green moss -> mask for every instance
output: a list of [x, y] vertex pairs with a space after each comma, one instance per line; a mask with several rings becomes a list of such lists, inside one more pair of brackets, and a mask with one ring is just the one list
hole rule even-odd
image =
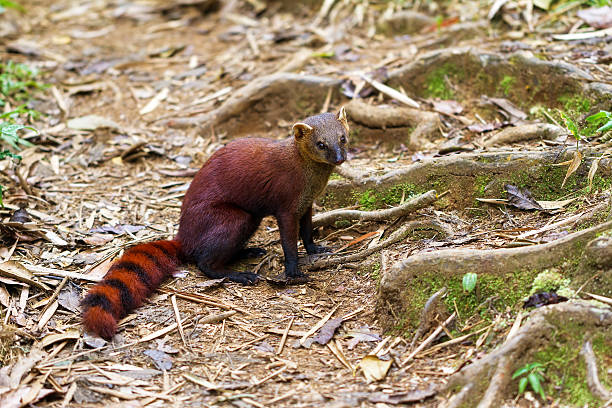
[[511, 76], [505, 75], [501, 81], [499, 85], [499, 86], [503, 92], [504, 95], [507, 96], [509, 95], [511, 89], [516, 81], [516, 79], [515, 78]]
[[329, 178], [329, 180], [337, 180], [342, 179], [344, 178], [340, 175], [334, 172], [333, 171]]
[[479, 313], [486, 321], [490, 317], [486, 308], [478, 308], [484, 301], [492, 297], [496, 297], [495, 306], [499, 311], [499, 308], [513, 307], [527, 296], [531, 283], [538, 271], [525, 270], [499, 276], [492, 274], [479, 274], [476, 289], [470, 293], [463, 291], [462, 276], [442, 276], [438, 274], [423, 274], [410, 282], [406, 292], [411, 301], [410, 308], [406, 312], [404, 330], [412, 328], [418, 324], [420, 313], [426, 302], [434, 293], [444, 287], [448, 289], [445, 303], [449, 312], [457, 310], [462, 321], [470, 317], [475, 313]]
[[426, 96], [444, 99], [450, 99], [454, 97], [454, 91], [448, 87], [447, 81], [452, 78], [455, 79], [459, 79], [463, 77], [462, 71], [460, 71], [458, 67], [451, 63], [447, 63], [431, 72], [428, 76], [425, 83], [426, 85]]
[[[579, 355], [582, 345], [584, 333], [581, 328], [572, 326], [571, 321], [557, 323], [558, 330], [553, 333], [553, 337], [547, 347], [536, 352], [533, 356], [534, 361], [540, 362], [546, 366], [546, 376], [547, 380], [544, 385], [547, 394], [564, 403], [573, 406], [581, 406], [598, 407], [603, 405], [602, 401], [595, 399], [588, 389], [586, 379], [586, 368], [583, 358]], [[593, 336], [592, 340], [594, 352], [597, 360], [601, 366], [612, 350], [607, 336], [612, 335], [608, 329], [608, 332], [598, 333]], [[609, 384], [610, 380], [606, 369], [599, 369], [599, 374], [601, 382]]]
[[583, 96], [579, 95], [566, 94], [559, 96], [558, 100], [563, 106], [563, 108], [568, 115], [572, 117], [576, 117], [589, 111], [591, 107], [591, 101]]
[[545, 292], [556, 291], [560, 289], [569, 287], [570, 283], [570, 280], [564, 277], [554, 269], [550, 270], [546, 269], [535, 277], [533, 283], [532, 288], [529, 294], [531, 295], [540, 292]]
[[370, 211], [388, 206], [396, 206], [402, 202], [402, 197], [405, 201], [416, 195], [423, 193], [425, 190], [416, 186], [417, 185], [406, 183], [400, 183], [393, 186], [386, 190], [380, 191], [369, 189], [362, 193], [354, 192], [352, 198], [360, 204], [362, 210]]
[[478, 175], [475, 177], [474, 184], [474, 191], [476, 196], [481, 198], [485, 196], [486, 188], [492, 180], [492, 176], [488, 175]]

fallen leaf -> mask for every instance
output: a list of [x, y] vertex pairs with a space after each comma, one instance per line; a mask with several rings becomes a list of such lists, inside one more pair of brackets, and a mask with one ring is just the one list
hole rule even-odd
[[156, 367], [161, 370], [164, 371], [170, 370], [172, 367], [172, 359], [169, 355], [164, 352], [158, 350], [151, 349], [143, 351], [143, 353], [151, 358]]
[[589, 170], [588, 175], [588, 179], [589, 185], [588, 189], [589, 193], [592, 189], [592, 186], [593, 180], [598, 168], [599, 162], [601, 159], [601, 157], [597, 157], [593, 162]]
[[369, 396], [368, 400], [373, 403], [394, 404], [404, 404], [421, 401], [437, 394], [438, 390], [436, 386], [430, 386], [429, 388], [422, 390], [416, 390], [391, 394], [380, 392], [374, 393]]
[[561, 187], [563, 187], [570, 175], [574, 173], [578, 168], [580, 165], [582, 161], [582, 155], [579, 150], [576, 150], [572, 161], [568, 169], [564, 179], [562, 183]]
[[575, 201], [576, 197], [572, 199], [552, 201], [550, 201], [538, 200], [537, 203], [545, 210], [550, 210], [548, 211], [557, 210], [563, 208], [568, 204], [574, 201]]
[[67, 127], [78, 130], [94, 130], [100, 128], [104, 128], [119, 129], [119, 125], [115, 122], [109, 119], [96, 115], [87, 115], [81, 117], [70, 119], [67, 123]]
[[392, 364], [392, 360], [382, 360], [374, 355], [368, 355], [360, 361], [359, 366], [363, 372], [368, 382], [378, 381], [384, 379], [388, 371]]
[[596, 28], [600, 29], [604, 29], [612, 26], [612, 7], [608, 6], [601, 7], [594, 7], [577, 11], [576, 15], [583, 20], [589, 25]]
[[439, 101], [433, 101], [434, 110], [447, 115], [452, 115], [459, 114], [464, 111], [462, 107], [457, 101], [451, 100], [443, 100]]
[[525, 210], [543, 210], [542, 206], [532, 197], [530, 191], [526, 189], [521, 190], [514, 186], [507, 183], [504, 187], [508, 195], [508, 204], [520, 209]]
[[348, 343], [348, 349], [351, 350], [358, 344], [361, 342], [376, 342], [381, 340], [381, 336], [375, 333], [371, 333], [369, 328], [366, 326], [355, 330], [349, 331], [348, 334], [351, 338]]
[[78, 329], [73, 328], [65, 331], [64, 333], [51, 334], [44, 337], [41, 341], [42, 347], [45, 347], [56, 342], [65, 340], [76, 339], [80, 338], [80, 333]]
[[114, 236], [111, 234], [107, 234], [95, 233], [90, 236], [83, 238], [83, 242], [84, 242], [89, 245], [96, 246], [100, 246], [105, 244], [113, 240]]
[[140, 115], [144, 115], [151, 112], [156, 109], [163, 100], [166, 99], [169, 93], [169, 89], [168, 88], [164, 88], [156, 95], [139, 111]]
[[337, 328], [342, 324], [342, 318], [337, 318], [335, 319], [331, 319], [326, 322], [321, 328], [317, 334], [313, 337], [313, 341], [323, 345], [327, 344], [333, 337]]

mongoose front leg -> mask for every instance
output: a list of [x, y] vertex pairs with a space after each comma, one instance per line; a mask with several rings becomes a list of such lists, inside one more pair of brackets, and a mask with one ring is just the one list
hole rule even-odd
[[300, 220], [300, 236], [305, 247], [306, 251], [309, 255], [330, 252], [330, 249], [324, 246], [314, 244], [313, 237], [313, 233], [312, 214], [313, 212], [312, 205]]
[[280, 232], [281, 242], [285, 259], [285, 274], [286, 278], [296, 278], [305, 277], [305, 274], [299, 271], [298, 266], [298, 253], [297, 249], [298, 231], [298, 221], [293, 213], [284, 213], [276, 216], [278, 223]]

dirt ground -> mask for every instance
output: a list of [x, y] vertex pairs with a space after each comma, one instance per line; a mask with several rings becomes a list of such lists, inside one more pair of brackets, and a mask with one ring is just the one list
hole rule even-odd
[[[1, 41], [0, 59], [23, 62], [39, 68], [51, 87], [29, 104], [46, 115], [34, 124], [41, 132], [32, 139], [37, 145], [22, 152], [26, 181], [3, 177], [5, 207], [0, 213], [5, 221], [24, 205], [34, 222], [34, 227], [13, 227], [11, 236], [3, 235], [1, 258], [25, 274], [34, 274], [35, 285], [4, 276], [0, 282], [3, 323], [1, 365], [8, 367], [20, 358], [28, 366], [18, 378], [19, 402], [6, 400], [7, 406], [19, 406], [25, 401], [41, 407], [80, 406], [188, 406], [385, 407], [397, 403], [388, 397], [432, 388], [481, 354], [501, 343], [515, 317], [511, 310], [501, 310], [492, 321], [506, 320], [507, 325], [491, 325], [486, 333], [417, 358], [401, 369], [395, 363], [382, 381], [369, 381], [358, 366], [365, 356], [378, 353], [383, 360], [403, 361], [410, 351], [410, 337], [395, 337], [397, 332], [385, 332], [375, 310], [380, 274], [396, 261], [415, 253], [442, 248], [499, 248], [513, 242], [517, 233], [540, 228], [574, 214], [561, 212], [554, 215], [483, 205], [477, 208], [429, 207], [410, 217], [422, 220], [443, 219], [454, 226], [452, 240], [432, 232], [406, 239], [360, 261], [309, 272], [310, 283], [280, 287], [264, 280], [251, 287], [205, 279], [193, 265], [186, 265], [145, 304], [122, 321], [118, 333], [110, 344], [82, 332], [78, 303], [91, 283], [101, 277], [122, 250], [138, 242], [172, 238], [177, 229], [182, 197], [194, 173], [217, 148], [233, 138], [255, 134], [275, 138], [288, 137], [292, 123], [321, 110], [337, 111], [347, 98], [337, 94], [300, 101], [303, 116], [287, 116], [285, 99], [272, 95], [259, 101], [231, 124], [179, 126], [180, 118], [195, 118], [213, 111], [253, 79], [282, 71], [290, 64], [296, 64], [292, 71], [340, 80], [359, 77], [358, 72], [397, 69], [446, 44], [437, 43], [435, 31], [387, 36], [372, 33], [373, 19], [385, 12], [384, 3], [366, 6], [361, 25], [355, 3], [327, 17], [336, 24], [318, 23], [318, 7], [272, 2], [258, 14], [259, 1], [227, 1], [216, 9], [206, 9], [207, 2], [102, 1], [80, 2], [23, 1], [27, 15], [9, 11], [17, 30]], [[403, 143], [366, 135], [352, 140], [348, 166], [368, 174], [399, 169], [424, 158], [437, 157], [442, 143], [453, 138], [451, 128], [461, 122], [457, 116], [475, 121], [479, 99], [462, 100], [464, 111], [443, 124], [445, 136], [417, 151]], [[549, 41], [549, 34], [565, 32], [561, 23], [521, 36], [522, 43], [548, 56], [574, 63], [610, 85], [610, 41], [575, 46]], [[268, 250], [265, 258], [249, 260], [235, 266], [272, 277], [282, 271], [282, 252], [275, 220], [266, 219], [250, 243]], [[358, 222], [344, 227], [327, 226], [318, 230], [318, 240], [337, 251], [350, 242], [349, 254], [368, 247], [370, 239], [355, 244], [354, 239], [394, 224]], [[478, 36], [452, 40], [454, 47], [467, 46], [498, 52], [525, 28], [485, 29]], [[487, 21], [488, 8], [475, 1], [441, 6], [434, 1], [422, 7], [431, 15], [458, 16], [458, 21]], [[330, 343], [300, 346], [299, 339], [328, 318], [344, 319]], [[572, 211], [587, 211], [609, 198], [602, 189], [578, 196]], [[540, 406], [532, 393], [523, 398], [508, 396], [506, 406]], [[442, 394], [412, 402], [413, 406], [439, 406], [449, 396]], [[474, 131], [465, 137], [470, 149], [480, 149], [486, 135]], [[484, 322], [479, 315], [456, 328], [460, 335]], [[547, 149], [546, 145], [538, 141], [516, 143], [514, 149]], [[537, 242], [548, 242], [560, 236], [551, 231]], [[42, 338], [42, 345], [36, 354], [34, 344]], [[317, 212], [333, 209], [321, 203]], [[510, 11], [507, 19], [521, 19]], [[597, 65], [586, 60], [602, 58]]]

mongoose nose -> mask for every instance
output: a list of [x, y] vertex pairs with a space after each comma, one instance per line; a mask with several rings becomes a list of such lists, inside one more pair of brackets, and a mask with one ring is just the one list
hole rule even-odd
[[336, 165], [340, 165], [346, 160], [343, 158], [339, 158], [341, 159], [337, 159], [334, 163]]

